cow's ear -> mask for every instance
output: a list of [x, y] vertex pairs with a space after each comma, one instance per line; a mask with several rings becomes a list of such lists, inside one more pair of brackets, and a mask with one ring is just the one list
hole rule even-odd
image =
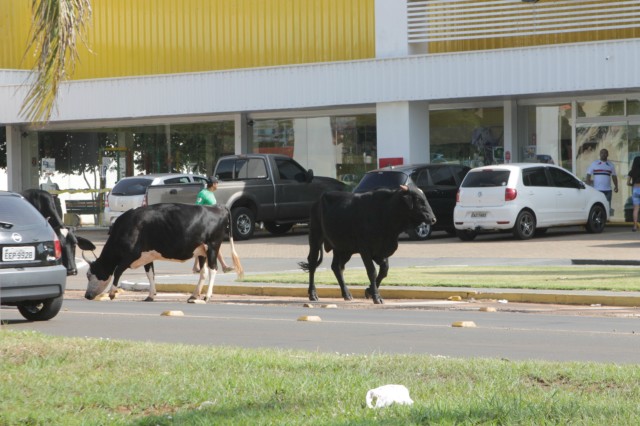
[[406, 185], [400, 185], [400, 189], [405, 192], [409, 191], [409, 187]]

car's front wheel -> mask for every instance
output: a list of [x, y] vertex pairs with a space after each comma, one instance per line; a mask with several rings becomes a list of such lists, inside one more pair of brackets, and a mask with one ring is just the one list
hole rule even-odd
[[592, 233], [600, 233], [603, 231], [606, 224], [606, 212], [603, 206], [599, 204], [592, 207], [589, 213], [588, 220], [586, 226], [587, 232]]
[[421, 241], [427, 240], [430, 236], [432, 232], [432, 228], [431, 224], [424, 222], [414, 228], [411, 228], [406, 231], [409, 236], [410, 240]]
[[231, 213], [232, 219], [232, 229], [233, 237], [237, 240], [246, 240], [251, 238], [255, 229], [255, 217], [253, 212], [251, 209], [244, 207], [238, 207], [233, 209]]
[[17, 308], [23, 317], [30, 321], [45, 321], [54, 318], [60, 310], [63, 302], [63, 295], [58, 296], [58, 297], [41, 301], [29, 301], [18, 305]]
[[513, 235], [517, 238], [521, 240], [525, 240], [530, 239], [535, 235], [536, 231], [536, 221], [535, 217], [531, 211], [527, 210], [523, 210], [518, 214], [513, 230]]

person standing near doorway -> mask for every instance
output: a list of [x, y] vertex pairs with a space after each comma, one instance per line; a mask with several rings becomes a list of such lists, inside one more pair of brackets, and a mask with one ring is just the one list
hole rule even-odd
[[[208, 180], [205, 188], [202, 189], [197, 195], [195, 204], [198, 205], [212, 206], [217, 204], [217, 201], [215, 197], [214, 192], [217, 188], [218, 184], [218, 179], [212, 176]], [[224, 273], [234, 271], [234, 267], [227, 265], [220, 251], [218, 251], [217, 259], [221, 266]], [[196, 258], [196, 263], [194, 266], [194, 271], [197, 272], [199, 271]]]
[[640, 208], [640, 156], [636, 156], [633, 160], [632, 166], [629, 172], [627, 180], [627, 184], [632, 187], [633, 218], [633, 224], [632, 231], [635, 232], [638, 230], [638, 215]]
[[618, 192], [618, 180], [614, 164], [608, 160], [608, 149], [600, 149], [600, 159], [592, 162], [587, 171], [586, 183], [592, 186], [604, 194], [609, 203], [610, 210], [610, 214], [613, 214], [613, 209], [611, 209], [612, 191], [612, 181], [613, 183], [613, 192]]

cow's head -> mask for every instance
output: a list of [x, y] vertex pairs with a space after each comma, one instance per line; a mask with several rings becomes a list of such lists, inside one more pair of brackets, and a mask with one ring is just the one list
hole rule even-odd
[[423, 223], [431, 224], [432, 225], [436, 223], [436, 218], [430, 205], [427, 200], [427, 199], [422, 190], [416, 187], [409, 187], [402, 184], [400, 188], [403, 200], [409, 208], [409, 220], [412, 226], [418, 226]]
[[[104, 272], [100, 261], [96, 257], [94, 251], [96, 248], [94, 244], [90, 241], [81, 237], [77, 237], [78, 247], [83, 251], [82, 254], [83, 259], [89, 264], [89, 269], [87, 273], [88, 284], [87, 285], [87, 289], [85, 293], [85, 298], [92, 300], [104, 291], [110, 283], [112, 278], [111, 274]], [[92, 261], [86, 257], [85, 252], [90, 250], [93, 254], [95, 260]]]
[[96, 260], [96, 262], [91, 262], [87, 275], [88, 282], [87, 287], [85, 294], [85, 299], [92, 300], [99, 295], [104, 292], [109, 285], [112, 279], [112, 275], [108, 275], [105, 279], [100, 279], [99, 276], [102, 275], [99, 270], [99, 265]]

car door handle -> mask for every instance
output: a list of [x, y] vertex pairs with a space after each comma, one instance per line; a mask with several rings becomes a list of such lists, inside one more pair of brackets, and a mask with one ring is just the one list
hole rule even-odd
[[176, 195], [177, 193], [177, 189], [172, 189], [171, 191], [170, 189], [170, 194], [172, 195]]

